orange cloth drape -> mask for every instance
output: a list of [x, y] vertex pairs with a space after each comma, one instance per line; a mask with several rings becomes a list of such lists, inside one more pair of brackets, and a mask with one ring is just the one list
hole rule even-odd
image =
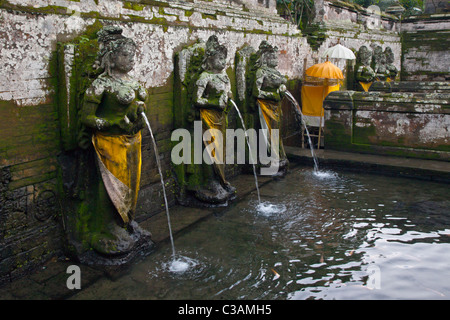
[[302, 102], [302, 111], [303, 115], [310, 116], [323, 116], [323, 101], [330, 92], [339, 90], [340, 86], [339, 84], [332, 86], [308, 86], [306, 85], [302, 86], [301, 94]]

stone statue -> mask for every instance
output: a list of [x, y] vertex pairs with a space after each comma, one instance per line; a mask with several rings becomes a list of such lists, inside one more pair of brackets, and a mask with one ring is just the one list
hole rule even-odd
[[141, 243], [150, 241], [150, 234], [146, 231], [142, 230], [133, 219], [139, 190], [141, 169], [141, 131], [144, 127], [145, 123], [141, 113], [145, 111], [146, 90], [135, 80], [128, 73], [133, 69], [136, 46], [133, 40], [122, 35], [122, 29], [115, 26], [107, 26], [98, 32], [99, 54], [99, 59], [104, 72], [94, 80], [84, 95], [84, 100], [80, 113], [80, 120], [86, 131], [90, 133], [94, 156], [97, 168], [96, 172], [89, 173], [92, 177], [97, 176], [97, 182], [91, 180], [89, 187], [90, 198], [79, 212], [79, 222], [83, 227], [79, 232], [82, 243], [100, 255], [107, 257], [123, 256], [133, 250]]
[[256, 54], [257, 59], [255, 63], [256, 71], [254, 78], [254, 82], [252, 86], [252, 94], [256, 102], [259, 119], [260, 128], [267, 129], [267, 136], [266, 143], [269, 147], [270, 143], [271, 130], [275, 129], [279, 130], [279, 146], [278, 150], [271, 150], [276, 153], [278, 161], [279, 169], [277, 175], [284, 175], [287, 171], [289, 163], [285, 153], [281, 137], [281, 121], [282, 115], [281, 104], [286, 88], [286, 79], [276, 68], [278, 65], [278, 58], [277, 54], [278, 48], [271, 45], [266, 41], [262, 41]]
[[226, 65], [227, 49], [224, 45], [219, 44], [218, 39], [215, 35], [211, 35], [206, 43], [205, 54], [200, 75], [195, 84], [194, 95], [194, 106], [199, 112], [199, 119], [202, 123], [203, 131], [211, 129], [216, 130], [221, 133], [223, 139], [219, 139], [212, 134], [209, 141], [205, 141], [205, 147], [213, 143], [215, 150], [211, 151], [212, 161], [212, 165], [207, 164], [203, 164], [205, 176], [205, 179], [195, 192], [195, 196], [201, 201], [209, 203], [223, 203], [235, 196], [235, 190], [226, 179], [225, 174], [225, 143], [228, 105], [231, 94], [231, 85], [230, 80], [224, 69]]
[[391, 81], [395, 80], [396, 77], [398, 73], [398, 70], [394, 64], [394, 54], [390, 46], [386, 47], [384, 54], [386, 58], [386, 68], [388, 73], [389, 73], [388, 77]]
[[[230, 80], [225, 70], [227, 54], [227, 48], [219, 43], [217, 36], [213, 35], [208, 38], [207, 42], [201, 42], [188, 46], [176, 54], [175, 72], [179, 75], [175, 78], [174, 110], [174, 122], [176, 127], [186, 129], [190, 134], [182, 140], [189, 140], [189, 149], [179, 153], [187, 159], [179, 163], [172, 162], [177, 179], [178, 190], [177, 199], [181, 205], [200, 207], [223, 206], [235, 197], [235, 190], [226, 179], [225, 170], [225, 163], [227, 115], [231, 93], [231, 85]], [[196, 154], [200, 156], [196, 161]]]
[[377, 81], [386, 81], [389, 75], [389, 71], [386, 68], [386, 56], [383, 51], [381, 46], [377, 45], [374, 49], [373, 51], [372, 62], [372, 68], [375, 73]]
[[371, 84], [375, 78], [375, 73], [370, 65], [371, 61], [372, 55], [369, 49], [363, 44], [358, 50], [355, 68], [355, 77], [357, 90], [363, 91], [368, 91]]

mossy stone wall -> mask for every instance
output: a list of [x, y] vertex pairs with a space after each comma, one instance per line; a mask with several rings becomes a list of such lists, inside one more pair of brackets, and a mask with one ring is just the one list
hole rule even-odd
[[359, 92], [350, 91], [346, 92], [333, 92], [324, 100], [325, 116], [325, 148], [330, 149], [353, 152], [360, 152], [449, 161], [450, 155], [450, 95], [438, 93], [399, 93]]

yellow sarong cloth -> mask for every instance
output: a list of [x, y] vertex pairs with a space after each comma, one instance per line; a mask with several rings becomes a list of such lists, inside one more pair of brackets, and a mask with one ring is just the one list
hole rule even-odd
[[200, 109], [200, 116], [202, 120], [203, 125], [205, 126], [204, 130], [213, 129], [220, 131], [222, 135], [222, 140], [215, 136], [213, 131], [211, 131], [211, 139], [208, 141], [204, 141], [205, 146], [212, 148], [211, 153], [214, 168], [216, 172], [219, 176], [222, 181], [222, 183], [226, 183], [225, 174], [225, 165], [224, 161], [225, 155], [225, 149], [224, 147], [225, 143], [224, 138], [225, 140], [225, 126], [226, 126], [224, 113], [222, 111], [211, 109]]
[[92, 140], [93, 145], [96, 151], [99, 167], [105, 187], [110, 198], [124, 222], [128, 223], [134, 212], [136, 205], [140, 183], [141, 167], [141, 131], [134, 135], [106, 135], [98, 132], [93, 135]]
[[[268, 134], [265, 138], [267, 146], [270, 147], [270, 142], [272, 129], [280, 129], [281, 115], [281, 106], [279, 102], [272, 101], [268, 100], [258, 99], [257, 100], [260, 112], [260, 117], [261, 129], [268, 129]], [[277, 158], [281, 161], [286, 159], [286, 155], [284, 149], [281, 137], [281, 132], [279, 132], [279, 150], [272, 149], [273, 152], [275, 152]]]
[[372, 82], [367, 83], [363, 82], [359, 82], [359, 83], [366, 93], [367, 92], [368, 92], [369, 89], [372, 84]]
[[317, 117], [323, 116], [323, 101], [330, 92], [339, 90], [340, 86], [339, 84], [334, 86], [308, 86], [306, 85], [302, 86], [301, 94], [302, 102], [302, 111], [303, 115], [310, 116], [319, 116]]
[[267, 100], [258, 99], [257, 101], [260, 108], [266, 124], [267, 124], [268, 129], [270, 134], [273, 127], [277, 127], [278, 128], [276, 124], [278, 124], [280, 120], [279, 104], [276, 102], [271, 101]]

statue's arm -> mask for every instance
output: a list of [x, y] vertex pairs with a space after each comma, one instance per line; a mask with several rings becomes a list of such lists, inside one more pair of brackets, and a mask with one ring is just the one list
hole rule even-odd
[[81, 112], [81, 122], [86, 126], [93, 129], [100, 131], [106, 130], [112, 126], [112, 123], [106, 119], [97, 116], [96, 113], [98, 107], [101, 102], [104, 93], [104, 89], [98, 82], [94, 81], [94, 83], [86, 90], [85, 94], [84, 101]]
[[[210, 78], [208, 75], [202, 74], [197, 81], [196, 84], [194, 103], [195, 107], [197, 107], [205, 109], [218, 109], [221, 107], [220, 103], [220, 99], [216, 97], [214, 98], [209, 97], [205, 96], [207, 87], [210, 80]], [[223, 105], [222, 109], [225, 107]]]
[[256, 78], [254, 86], [254, 94], [255, 94], [257, 98], [271, 100], [279, 101], [280, 99], [280, 95], [278, 91], [266, 91], [262, 89], [262, 86], [264, 82], [264, 78], [265, 76], [263, 72], [259, 69], [256, 73]]
[[209, 105], [209, 101], [208, 99], [204, 97], [205, 90], [208, 83], [207, 79], [202, 74], [199, 78], [196, 83], [196, 85], [194, 104], [197, 106], [203, 107], [207, 107]]

